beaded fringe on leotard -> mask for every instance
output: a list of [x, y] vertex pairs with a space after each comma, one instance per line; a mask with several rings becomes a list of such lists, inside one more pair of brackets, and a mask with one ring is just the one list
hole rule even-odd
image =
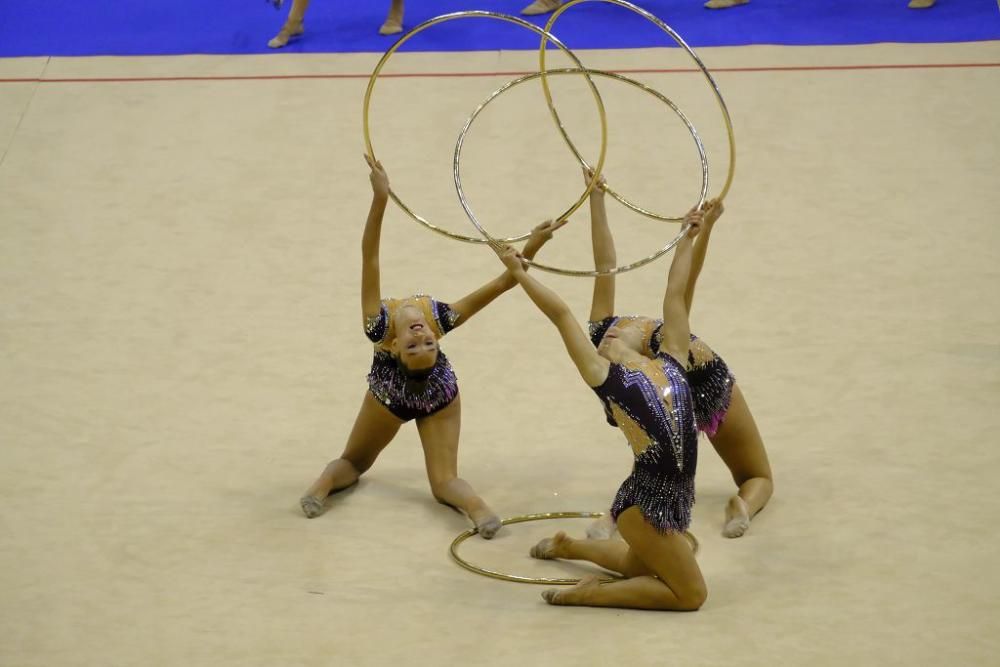
[[705, 364], [691, 368], [687, 373], [688, 382], [691, 390], [694, 406], [695, 419], [699, 430], [705, 432], [709, 437], [715, 436], [725, 417], [730, 405], [735, 378], [721, 357], [715, 356], [712, 360]]
[[[623, 482], [617, 493], [611, 509], [611, 515], [616, 520], [621, 513], [632, 506], [638, 506], [645, 519], [660, 533], [682, 532], [690, 526], [691, 513], [695, 498], [694, 475], [679, 472], [675, 475], [664, 475], [661, 471], [654, 469], [652, 465], [656, 459], [664, 454], [658, 445], [653, 445], [637, 458], [632, 474]], [[695, 470], [693, 464], [689, 470]]]
[[421, 393], [412, 393], [407, 387], [407, 378], [399, 368], [392, 356], [386, 352], [376, 352], [368, 378], [369, 388], [377, 399], [395, 412], [399, 409], [424, 415], [430, 414], [450, 403], [459, 394], [456, 375], [443, 351], [438, 351], [439, 358]]

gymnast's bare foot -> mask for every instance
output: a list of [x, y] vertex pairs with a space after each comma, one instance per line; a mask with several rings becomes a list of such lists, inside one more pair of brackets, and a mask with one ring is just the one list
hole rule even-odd
[[391, 3], [389, 12], [385, 21], [379, 30], [379, 34], [384, 35], [389, 35], [401, 33], [403, 29], [403, 2], [400, 0]]
[[575, 585], [569, 588], [560, 590], [554, 589], [548, 589], [542, 592], [542, 597], [548, 603], [554, 605], [579, 605], [586, 604], [587, 600], [590, 595], [600, 584], [600, 577], [596, 575], [586, 575]]
[[300, 500], [300, 507], [307, 518], [314, 518], [322, 514], [325, 508], [322, 501], [310, 495], [305, 495]]
[[304, 24], [300, 21], [294, 22], [288, 20], [275, 37], [268, 42], [268, 46], [273, 49], [285, 47], [289, 41], [296, 38], [304, 33]]
[[493, 538], [502, 526], [501, 520], [481, 499], [476, 498], [464, 507], [459, 507], [454, 503], [437, 496], [437, 502], [463, 514], [472, 521], [481, 537], [488, 540]]
[[930, 8], [935, 4], [935, 0], [911, 0], [908, 5], [909, 8], [914, 9], [919, 9]]
[[729, 8], [743, 4], [747, 4], [750, 0], [709, 0], [704, 6], [710, 9], [716, 9]]
[[471, 517], [481, 537], [488, 540], [493, 538], [502, 526], [501, 520], [489, 509], [483, 510], [485, 511], [474, 513]]
[[609, 512], [594, 521], [587, 527], [586, 534], [588, 539], [597, 540], [610, 539], [615, 533], [617, 529], [616, 525]]
[[549, 13], [554, 11], [560, 7], [562, 3], [561, 0], [534, 0], [531, 4], [522, 9], [520, 13], [523, 15], [539, 15]]
[[379, 34], [387, 36], [401, 33], [403, 29], [401, 20], [396, 20], [388, 17], [379, 30]]
[[746, 503], [740, 496], [736, 495], [729, 500], [726, 510], [726, 522], [723, 531], [723, 536], [731, 538], [741, 537], [749, 529], [751, 518], [750, 520], [749, 508]]
[[538, 542], [529, 552], [531, 557], [539, 559], [552, 559], [564, 557], [568, 545], [572, 540], [567, 536], [565, 532], [561, 531], [551, 538], [545, 538]]
[[478, 532], [483, 539], [492, 539], [501, 528], [502, 524], [499, 518], [481, 499], [478, 499], [467, 507], [465, 512], [475, 525]]

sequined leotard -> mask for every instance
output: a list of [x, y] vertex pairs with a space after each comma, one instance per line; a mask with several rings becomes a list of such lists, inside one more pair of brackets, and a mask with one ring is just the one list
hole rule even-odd
[[389, 347], [395, 337], [393, 323], [396, 310], [405, 305], [414, 305], [421, 309], [438, 339], [442, 337], [457, 325], [459, 316], [449, 305], [424, 295], [419, 295], [404, 299], [382, 299], [380, 313], [365, 320], [365, 334], [375, 345], [372, 366], [368, 376], [369, 389], [372, 395], [400, 420], [407, 421], [431, 415], [449, 405], [458, 394], [457, 378], [445, 354], [439, 350], [438, 359], [422, 391], [416, 393], [389, 351]]
[[608, 377], [602, 385], [594, 389], [608, 413], [623, 432], [632, 448], [635, 458], [632, 472], [619, 488], [611, 508], [611, 515], [615, 519], [629, 507], [638, 506], [646, 520], [660, 532], [681, 532], [689, 526], [694, 498], [694, 481], [697, 462], [697, 437], [691, 393], [683, 367], [669, 355], [663, 354], [653, 359], [610, 365]]
[[[722, 358], [692, 333], [689, 351], [687, 377], [694, 403], [695, 416], [698, 429], [713, 437], [723, 422], [730, 403], [735, 378]], [[620, 319], [629, 319], [643, 331], [644, 348], [641, 353], [654, 358], [660, 351], [662, 320], [639, 316], [611, 316], [598, 321], [589, 321], [589, 332], [593, 345], [598, 346], [606, 333]], [[609, 413], [609, 423], [615, 425]]]

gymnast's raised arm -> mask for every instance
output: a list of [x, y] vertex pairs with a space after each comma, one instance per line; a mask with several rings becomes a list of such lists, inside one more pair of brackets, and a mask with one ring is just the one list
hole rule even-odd
[[[454, 327], [460, 326], [470, 318], [502, 294], [515, 286], [518, 282], [506, 271], [501, 275], [459, 300], [450, 304], [452, 310], [459, 315]], [[545, 243], [552, 238], [552, 233], [559, 225], [550, 220], [537, 225], [532, 231], [521, 256], [532, 260], [536, 254]]]
[[388, 199], [389, 187], [388, 177], [380, 162], [374, 160], [366, 154], [365, 159], [371, 169], [370, 178], [373, 194], [372, 201], [362, 238], [362, 262], [361, 299], [363, 322], [379, 315], [381, 308], [379, 253], [381, 227]]
[[610, 362], [599, 355], [583, 330], [573, 317], [569, 308], [555, 293], [527, 273], [519, 255], [512, 247], [495, 244], [493, 247], [513, 278], [519, 283], [534, 303], [550, 320], [558, 329], [568, 353], [584, 381], [591, 387], [601, 386], [608, 377]]
[[703, 221], [703, 213], [698, 210], [692, 210], [686, 215], [685, 224], [689, 225], [688, 231], [676, 245], [673, 258], [668, 275], [668, 283], [663, 300], [663, 324], [661, 328], [661, 351], [667, 352], [686, 369], [690, 342], [690, 329], [686, 296], [692, 272], [693, 248], [694, 238], [699, 234]]
[[685, 293], [685, 305], [689, 316], [691, 310], [696, 283], [701, 271], [705, 258], [710, 237], [714, 224], [725, 210], [721, 199], [714, 199], [707, 202], [703, 209], [703, 219], [702, 228], [693, 244], [693, 251], [690, 275]]
[[[617, 262], [614, 241], [608, 224], [604, 199], [606, 183], [602, 175], [590, 195], [591, 231], [595, 270], [604, 271], [614, 268]], [[591, 310], [589, 319], [592, 323], [613, 316], [615, 303], [615, 274], [595, 276]], [[584, 179], [588, 185], [593, 178], [593, 170], [584, 169]]]

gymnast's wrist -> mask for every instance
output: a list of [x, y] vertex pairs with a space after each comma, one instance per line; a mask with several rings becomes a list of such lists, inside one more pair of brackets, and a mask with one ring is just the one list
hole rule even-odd
[[510, 280], [512, 280], [515, 285], [520, 281], [520, 276], [526, 274], [526, 268], [523, 263], [514, 268], [509, 268], [507, 274]]

